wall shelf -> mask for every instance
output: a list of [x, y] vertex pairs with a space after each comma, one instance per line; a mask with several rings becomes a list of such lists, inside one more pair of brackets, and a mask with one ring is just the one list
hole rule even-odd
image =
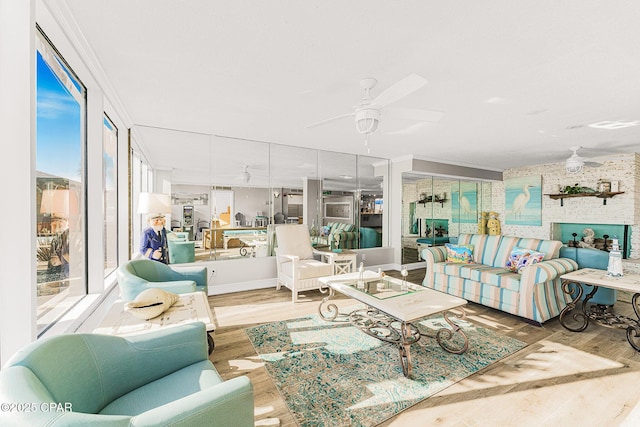
[[424, 205], [425, 207], [427, 203], [440, 203], [442, 208], [444, 204], [448, 200], [445, 198], [443, 199], [436, 197], [435, 200], [420, 200], [415, 203], [420, 204]]
[[595, 192], [591, 193], [584, 193], [568, 194], [564, 193], [556, 194], [545, 194], [552, 199], [556, 200], [560, 199], [561, 203], [561, 206], [564, 206], [562, 201], [566, 198], [587, 197], [597, 197], [603, 199], [603, 205], [606, 205], [607, 198], [611, 198], [619, 194], [623, 194], [625, 192]]

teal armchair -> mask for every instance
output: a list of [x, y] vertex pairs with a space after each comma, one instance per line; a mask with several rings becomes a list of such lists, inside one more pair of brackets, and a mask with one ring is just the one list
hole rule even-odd
[[167, 234], [167, 240], [169, 256], [169, 264], [190, 263], [195, 261], [195, 241], [188, 241], [188, 233], [184, 232], [173, 232]]
[[178, 294], [199, 291], [208, 292], [208, 285], [207, 268], [203, 266], [197, 266], [171, 267], [162, 263], [144, 258], [127, 261], [117, 269], [116, 275], [122, 298], [128, 301], [132, 300], [142, 291], [148, 288], [160, 288], [164, 290]]
[[[0, 411], [0, 425], [5, 426], [168, 426], [254, 426], [254, 408], [253, 389], [249, 379], [244, 375], [224, 382], [208, 358], [204, 324], [197, 322], [162, 329], [149, 333], [126, 337], [92, 334], [67, 334], [36, 341], [16, 353], [0, 371], [0, 401], [4, 406], [21, 405], [22, 410]], [[28, 403], [30, 410], [23, 410]]]

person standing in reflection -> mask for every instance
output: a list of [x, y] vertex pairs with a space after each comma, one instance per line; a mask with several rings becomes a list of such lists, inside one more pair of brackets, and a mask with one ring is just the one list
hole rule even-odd
[[140, 251], [143, 256], [150, 259], [168, 264], [168, 253], [167, 238], [165, 226], [165, 217], [161, 214], [150, 214], [148, 220], [149, 226], [143, 231], [141, 241]]

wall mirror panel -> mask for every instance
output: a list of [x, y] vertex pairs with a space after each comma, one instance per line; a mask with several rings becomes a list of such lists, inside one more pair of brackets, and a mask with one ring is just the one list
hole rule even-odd
[[420, 251], [423, 247], [442, 245], [457, 237], [461, 233], [478, 233], [479, 227], [478, 222], [482, 211], [491, 211], [491, 183], [487, 182], [430, 176], [418, 173], [403, 173], [403, 189], [402, 262], [407, 263], [420, 261]]
[[[384, 191], [389, 169], [389, 160], [203, 134], [140, 126], [132, 128], [136, 149], [147, 158], [155, 173], [155, 192], [171, 193], [172, 211], [166, 227], [193, 244], [181, 245], [194, 253], [180, 259], [208, 260], [237, 259], [270, 256], [274, 254], [272, 234], [278, 224], [299, 223], [308, 225], [314, 246], [325, 250], [382, 246]], [[361, 223], [374, 232], [361, 241]], [[339, 239], [334, 235], [332, 227], [341, 231]]]

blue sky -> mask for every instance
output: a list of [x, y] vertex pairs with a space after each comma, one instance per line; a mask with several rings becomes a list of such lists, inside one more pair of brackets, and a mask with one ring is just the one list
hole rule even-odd
[[81, 140], [81, 109], [78, 103], [54, 74], [38, 52], [37, 57], [37, 132], [36, 169], [41, 172], [81, 182], [82, 159]]

